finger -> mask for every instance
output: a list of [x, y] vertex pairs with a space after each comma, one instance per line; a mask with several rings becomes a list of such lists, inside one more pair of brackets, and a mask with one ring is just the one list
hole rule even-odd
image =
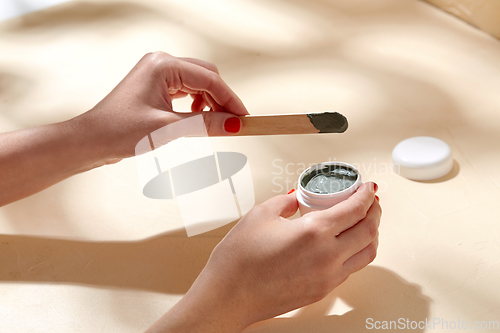
[[[209, 93], [204, 91], [200, 94], [204, 97], [204, 105], [200, 111], [204, 109], [206, 106], [210, 106], [210, 111], [222, 112], [226, 111], [223, 106], [219, 105], [215, 100]], [[182, 57], [178, 59], [203, 67], [215, 73], [219, 74], [218, 68], [212, 63], [201, 60], [199, 59]], [[196, 110], [191, 110], [194, 111]]]
[[351, 254], [360, 251], [373, 241], [378, 235], [378, 229], [380, 224], [381, 210], [378, 201], [374, 201], [367, 213], [366, 217], [358, 223], [344, 232], [340, 233], [337, 238], [338, 243], [342, 248], [351, 250]]
[[377, 254], [377, 250], [379, 241], [377, 237], [373, 242], [357, 253], [344, 262], [343, 269], [347, 274], [351, 274], [360, 270], [365, 267], [374, 260]]
[[325, 223], [329, 225], [332, 231], [336, 235], [350, 228], [365, 217], [374, 200], [376, 191], [378, 187], [374, 182], [367, 182], [359, 187], [357, 191], [350, 197], [346, 200], [326, 210], [316, 212], [316, 217], [321, 223]]
[[192, 94], [193, 101], [191, 105], [191, 111], [194, 112], [198, 112], [203, 111], [204, 107], [205, 109], [206, 104], [205, 100], [202, 94]]
[[[208, 136], [228, 136], [233, 135], [237, 133], [241, 130], [242, 126], [242, 122], [238, 117], [231, 113], [225, 112], [210, 112], [207, 111], [203, 112], [187, 113], [183, 113], [175, 112], [169, 113], [168, 122], [171, 123], [180, 120], [195, 116], [202, 115], [204, 119], [205, 128], [206, 128]], [[186, 129], [186, 136], [189, 136], [189, 129]]]
[[194, 58], [183, 57], [179, 57], [178, 59], [198, 65], [218, 74], [219, 74], [218, 68], [212, 63], [198, 59]]
[[210, 111], [221, 112], [225, 112], [224, 108], [220, 105], [213, 99], [211, 95], [206, 92], [203, 92], [204, 98], [206, 102], [210, 107]]
[[205, 105], [205, 107], [209, 107], [210, 110], [212, 110], [212, 106], [210, 105], [208, 96], [209, 96], [206, 92], [202, 92], [201, 94], [203, 97]]
[[179, 91], [174, 92], [170, 93], [169, 92], [171, 100], [176, 99], [183, 98], [187, 96], [189, 94], [185, 92], [179, 90]]
[[275, 196], [261, 204], [262, 207], [268, 210], [271, 214], [283, 217], [283, 218], [287, 218], [294, 215], [298, 209], [298, 202], [295, 193], [291, 193], [293, 194]]
[[202, 91], [202, 92], [190, 89], [185, 87], [181, 87], [180, 89], [170, 89], [170, 93], [171, 99], [181, 98], [187, 96], [188, 94], [192, 96], [201, 95], [203, 98], [205, 105], [210, 107], [210, 111], [222, 112], [226, 112], [226, 111], [223, 106], [220, 105], [211, 97], [209, 93]]
[[233, 135], [237, 133], [241, 130], [242, 124], [241, 120], [233, 115], [229, 113], [223, 112], [203, 112], [204, 119], [206, 128], [209, 136], [222, 136]]
[[245, 107], [239, 98], [222, 79], [218, 74], [198, 65], [189, 62], [183, 61], [178, 70], [179, 79], [186, 88], [195, 91], [204, 91], [208, 93], [218, 105], [222, 107], [225, 111], [233, 113], [237, 115], [244, 115], [249, 114]]

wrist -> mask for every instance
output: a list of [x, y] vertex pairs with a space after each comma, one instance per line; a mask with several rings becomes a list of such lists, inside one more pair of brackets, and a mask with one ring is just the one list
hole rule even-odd
[[91, 110], [80, 115], [65, 122], [61, 123], [70, 134], [72, 136], [74, 144], [77, 145], [85, 164], [88, 170], [108, 164], [116, 163], [124, 157], [119, 155], [114, 150], [116, 145], [111, 134], [102, 129], [102, 127], [98, 119], [93, 115]]
[[230, 286], [221, 286], [214, 282], [214, 276], [205, 268], [186, 295], [151, 328], [148, 333], [170, 332], [181, 333], [187, 332], [194, 333], [210, 333], [214, 332], [223, 333], [238, 333], [242, 331], [247, 327], [255, 322], [247, 306], [245, 299], [238, 289]]
[[69, 120], [56, 124], [59, 128], [66, 140], [67, 149], [71, 155], [78, 163], [78, 168], [77, 173], [84, 172], [109, 163], [109, 159], [106, 155], [104, 145], [98, 136], [95, 135], [90, 123], [80, 115]]

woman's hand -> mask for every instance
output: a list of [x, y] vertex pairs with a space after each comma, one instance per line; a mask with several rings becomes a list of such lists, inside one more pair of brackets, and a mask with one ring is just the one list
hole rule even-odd
[[95, 151], [105, 163], [112, 163], [124, 158], [134, 156], [136, 143], [155, 130], [181, 119], [192, 116], [194, 114], [173, 112], [171, 100], [189, 95], [194, 99], [190, 109], [194, 112], [202, 111], [208, 106], [212, 112], [203, 112], [206, 127], [209, 135], [230, 135], [238, 132], [241, 125], [239, 120], [227, 123], [224, 122], [235, 115], [246, 115], [248, 112], [239, 98], [220, 77], [215, 65], [200, 60], [188, 58], [178, 58], [162, 52], [156, 52], [145, 55], [113, 91], [92, 109], [72, 120], [77, 127], [86, 129]]
[[205, 268], [184, 298], [151, 328], [151, 332], [239, 332], [252, 323], [273, 317], [320, 300], [352, 274], [374, 261], [378, 244], [378, 230], [381, 214], [381, 208], [375, 196], [376, 186], [372, 183], [365, 183], [350, 198], [327, 210], [312, 212], [294, 220], [286, 220], [297, 211], [298, 205], [295, 194], [284, 195], [273, 198], [253, 208], [228, 234], [215, 248]]
[[193, 115], [193, 113], [177, 113], [172, 110], [172, 99], [185, 96], [189, 94], [194, 98], [191, 111], [202, 111], [207, 105], [213, 112], [195, 112], [203, 115], [206, 127], [209, 135], [230, 135], [239, 131], [242, 122], [234, 115], [244, 115], [248, 113], [240, 100], [221, 78], [214, 65], [196, 59], [177, 58], [161, 52], [157, 52], [145, 55], [115, 89], [91, 110], [68, 121], [31, 128], [14, 132], [0, 134], [0, 207], [33, 194], [76, 174], [107, 164], [114, 163], [124, 158], [134, 156], [136, 144], [151, 132], [174, 122]]

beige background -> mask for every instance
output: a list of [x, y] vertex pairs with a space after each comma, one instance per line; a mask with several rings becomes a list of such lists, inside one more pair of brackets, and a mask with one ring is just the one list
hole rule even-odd
[[425, 0], [466, 21], [475, 26], [489, 33], [498, 38], [500, 38], [500, 1], [494, 0]]
[[[277, 1], [224, 0], [202, 1], [186, 0], [110, 1], [75, 1], [0, 24], [0, 132], [68, 119], [87, 110], [105, 96], [147, 51], [162, 50], [178, 56], [197, 57], [217, 64], [223, 77], [254, 114], [338, 111], [349, 117], [350, 127], [346, 134], [267, 137], [221, 138], [212, 141], [216, 150], [241, 152], [248, 156], [255, 187], [257, 204], [292, 187], [304, 165], [335, 159], [359, 165], [364, 179], [378, 181], [384, 214], [381, 227], [379, 255], [372, 265], [356, 274], [324, 300], [288, 316], [253, 325], [247, 332], [365, 332], [365, 320], [440, 319], [450, 322], [500, 321], [500, 228], [497, 210], [500, 194], [500, 111], [500, 43], [494, 38], [423, 2], [411, 0], [347, 0]], [[133, 158], [68, 179], [48, 190], [0, 209], [0, 332], [135, 332], [143, 330], [181, 298], [202, 268], [211, 251], [232, 225], [187, 239], [175, 201], [152, 201], [141, 195]], [[417, 135], [432, 135], [450, 143], [456, 164], [450, 175], [436, 182], [413, 182], [390, 172], [391, 151], [400, 140]], [[177, 110], [188, 109], [188, 101], [176, 103]]]

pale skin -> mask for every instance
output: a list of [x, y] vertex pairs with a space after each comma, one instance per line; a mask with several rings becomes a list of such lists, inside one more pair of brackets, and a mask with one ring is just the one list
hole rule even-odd
[[[320, 300], [352, 274], [369, 264], [376, 256], [381, 209], [376, 194], [377, 186], [373, 183], [365, 183], [349, 199], [327, 210], [307, 214], [300, 218], [292, 220], [286, 219], [297, 212], [298, 204], [294, 193], [274, 197], [255, 207], [239, 222], [216, 247], [205, 267], [185, 296], [150, 328], [147, 332], [240, 332], [250, 325]], [[177, 58], [160, 51], [144, 56], [115, 89], [91, 110], [67, 121], [13, 132], [0, 134], [0, 207], [38, 192], [73, 175], [107, 164], [115, 163], [134, 154], [137, 142], [154, 130], [199, 112], [208, 107], [211, 111], [202, 113], [210, 135], [233, 135], [234, 129], [228, 132], [224, 124], [227, 119], [248, 113], [242, 102], [222, 79], [214, 65], [197, 59]], [[172, 99], [187, 96], [193, 96], [192, 113], [177, 113], [172, 110]]]
[[73, 119], [59, 123], [36, 127], [15, 132], [0, 134], [0, 207], [40, 191], [68, 177], [106, 164], [115, 163], [124, 158], [134, 156], [137, 142], [152, 131], [189, 116], [191, 114], [172, 112], [172, 99], [189, 95], [193, 96], [192, 111], [201, 111], [207, 106], [215, 112], [204, 112], [208, 133], [212, 135], [227, 135], [223, 125], [225, 120], [236, 115], [249, 114], [242, 102], [217, 73], [217, 68], [212, 64], [195, 59], [173, 57], [161, 52], [156, 52], [143, 57], [115, 89], [92, 109]]

